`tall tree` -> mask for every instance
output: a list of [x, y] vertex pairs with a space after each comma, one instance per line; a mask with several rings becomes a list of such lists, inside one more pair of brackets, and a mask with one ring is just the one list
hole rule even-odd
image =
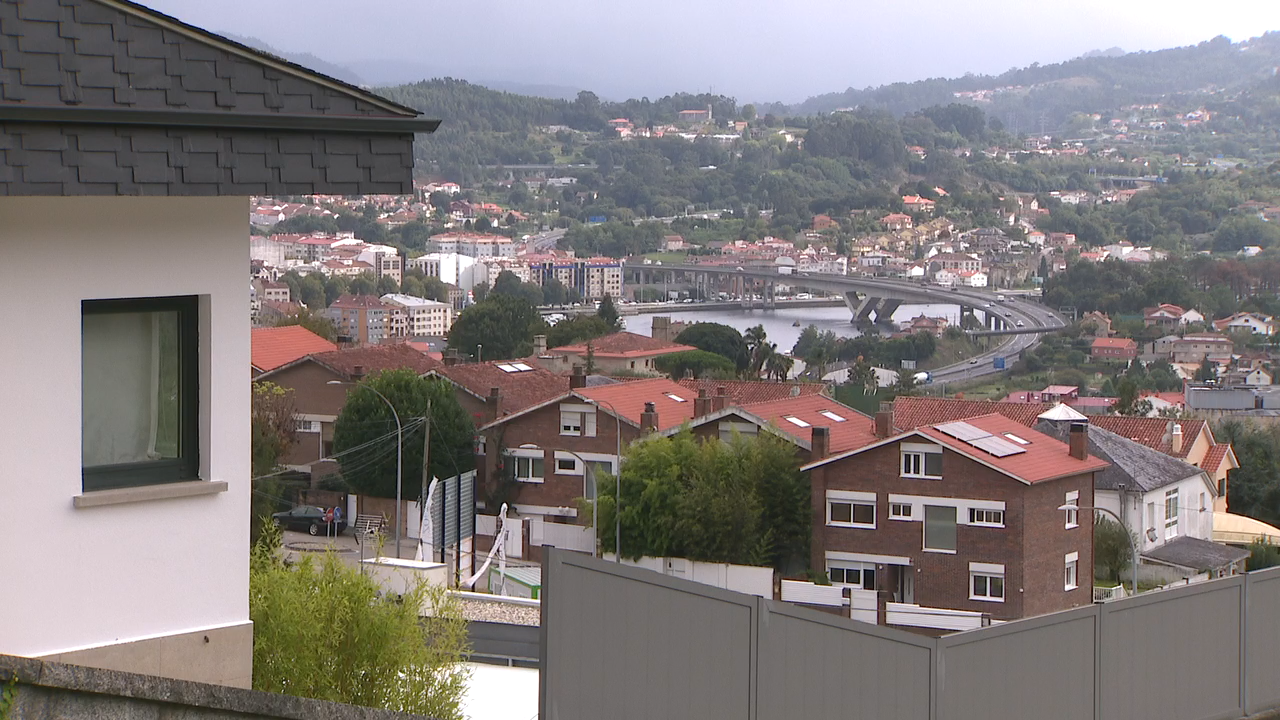
[[602, 319], [596, 315], [578, 315], [559, 321], [547, 331], [547, 341], [548, 347], [561, 347], [596, 338], [610, 333], [613, 329]]
[[733, 363], [738, 372], [747, 368], [749, 360], [746, 343], [741, 333], [733, 327], [717, 323], [700, 322], [686, 327], [674, 340], [678, 343], [692, 346], [704, 351], [719, 354]]
[[293, 315], [280, 318], [276, 323], [276, 327], [299, 325], [331, 342], [336, 341], [337, 331], [333, 322], [328, 318], [308, 308], [302, 308], [299, 312]]
[[483, 345], [482, 359], [493, 360], [527, 356], [533, 351], [532, 339], [534, 335], [547, 333], [547, 325], [535, 308], [522, 298], [496, 294], [465, 309], [459, 315], [450, 331], [449, 346], [471, 355], [478, 355]]
[[373, 295], [377, 290], [377, 282], [371, 273], [365, 272], [351, 279], [348, 285], [347, 292], [353, 295]]
[[[419, 499], [422, 481], [424, 427], [430, 427], [430, 473], [438, 478], [450, 477], [473, 468], [474, 462], [474, 429], [471, 419], [458, 403], [451, 384], [439, 378], [422, 378], [410, 369], [383, 371], [363, 381], [390, 401], [406, 430], [402, 434], [403, 472], [402, 496], [407, 499]], [[378, 395], [370, 390], [356, 386], [351, 388], [334, 428], [334, 451], [339, 460], [344, 480], [356, 491], [379, 497], [395, 497], [397, 481], [397, 426], [392, 411]]]
[[615, 306], [612, 298], [609, 294], [605, 294], [602, 298], [599, 306], [597, 310], [597, 316], [603, 320], [609, 327], [615, 330], [619, 329], [619, 314]]

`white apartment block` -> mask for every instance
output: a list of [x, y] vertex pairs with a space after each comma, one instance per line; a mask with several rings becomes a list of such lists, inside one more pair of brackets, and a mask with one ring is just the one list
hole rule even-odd
[[514, 257], [516, 253], [515, 243], [509, 238], [503, 236], [483, 233], [462, 232], [460, 233], [445, 233], [433, 236], [429, 240], [429, 250], [434, 253], [457, 253], [475, 258], [500, 257]]
[[383, 302], [393, 307], [388, 334], [394, 337], [442, 336], [447, 333], [453, 322], [453, 307], [449, 304], [403, 294], [388, 294], [381, 297]]

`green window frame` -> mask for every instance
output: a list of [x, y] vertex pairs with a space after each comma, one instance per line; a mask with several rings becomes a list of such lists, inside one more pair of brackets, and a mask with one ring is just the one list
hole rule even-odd
[[[82, 439], [82, 488], [88, 491], [199, 480], [200, 455], [199, 364], [199, 299], [195, 296], [94, 300], [82, 300]], [[86, 332], [91, 327], [101, 327], [106, 316], [153, 315], [153, 387], [150, 394], [152, 408], [133, 414], [151, 416], [150, 443], [157, 458], [139, 461], [91, 462], [87, 448], [95, 423], [108, 423], [103, 410], [91, 410], [87, 405], [100, 399], [102, 384], [110, 383], [114, 372], [124, 377], [125, 367], [100, 365], [111, 355], [103, 352], [100, 333]], [[173, 323], [161, 328], [161, 314], [172, 314]]]

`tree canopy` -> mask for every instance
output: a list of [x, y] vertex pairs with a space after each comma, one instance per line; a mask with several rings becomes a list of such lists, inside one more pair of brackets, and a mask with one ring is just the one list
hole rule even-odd
[[746, 370], [749, 360], [746, 342], [738, 330], [730, 326], [718, 323], [702, 322], [690, 325], [680, 332], [674, 339], [676, 343], [693, 346], [703, 351], [717, 354], [729, 360], [738, 371]]
[[450, 330], [448, 346], [483, 360], [496, 360], [527, 356], [533, 352], [533, 335], [547, 334], [548, 326], [535, 307], [523, 298], [494, 292], [486, 296], [484, 300], [463, 310]]
[[[441, 378], [421, 378], [410, 369], [383, 371], [362, 381], [384, 395], [395, 408], [405, 429], [403, 433], [403, 475], [402, 496], [407, 499], [419, 498], [423, 482], [424, 418], [430, 417], [430, 471], [434, 477], [446, 478], [470, 470], [474, 465], [474, 427], [471, 419], [458, 403], [451, 384]], [[395, 498], [396, 494], [397, 443], [395, 418], [385, 402], [375, 393], [358, 385], [351, 388], [334, 428], [334, 452], [339, 461], [343, 478], [354, 490], [374, 496]]]

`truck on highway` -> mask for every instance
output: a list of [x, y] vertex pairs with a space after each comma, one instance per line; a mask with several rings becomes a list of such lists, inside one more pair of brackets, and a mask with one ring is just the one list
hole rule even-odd
[[914, 374], [914, 382], [917, 384], [928, 384], [931, 380], [931, 374], [926, 371], [922, 371]]

